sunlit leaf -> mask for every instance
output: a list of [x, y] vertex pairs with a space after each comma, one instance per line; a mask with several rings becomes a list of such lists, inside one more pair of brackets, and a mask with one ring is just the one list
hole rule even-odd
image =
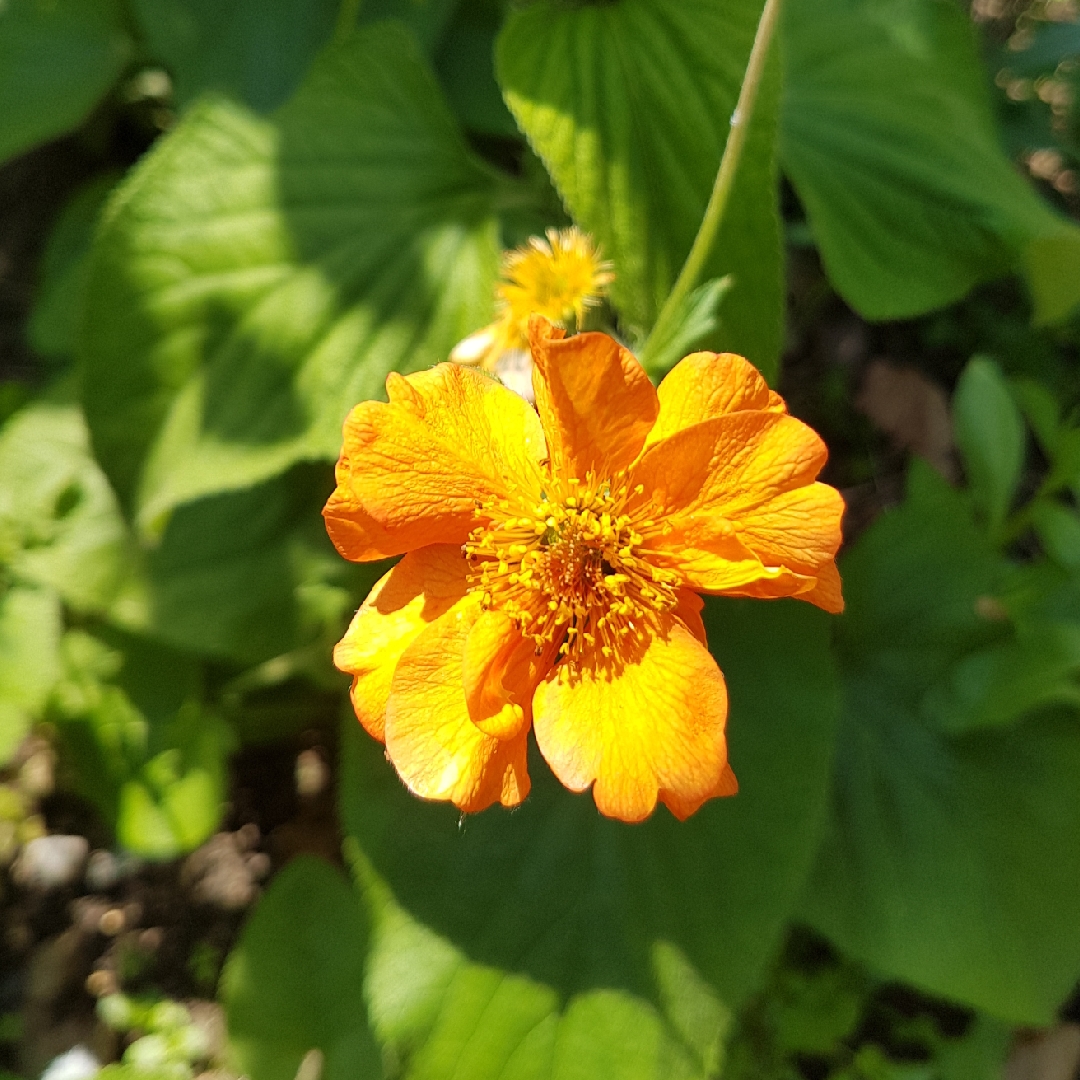
[[293, 1080], [304, 1055], [315, 1048], [325, 1055], [323, 1076], [373, 1080], [383, 1075], [378, 1050], [368, 1029], [363, 994], [363, 976], [367, 938], [366, 917], [359, 898], [340, 873], [319, 859], [302, 855], [289, 863], [277, 876], [257, 906], [223, 972], [221, 994], [228, 1021], [230, 1055], [239, 1071], [255, 1080]]
[[47, 590], [16, 586], [5, 589], [0, 585], [0, 767], [6, 764], [34, 720], [40, 717], [50, 691], [60, 673], [59, 644], [62, 628], [60, 605], [55, 595]]
[[16, 414], [0, 432], [0, 559], [18, 579], [55, 589], [67, 603], [78, 610], [102, 611], [112, 602], [132, 552], [114, 493], [90, 454], [86, 426], [79, 406], [65, 403], [63, 391], [49, 399], [39, 401]]
[[[760, 0], [686, 0], [675, 5], [661, 0], [621, 0], [617, 3], [572, 5], [543, 0], [511, 15], [497, 48], [497, 71], [508, 105], [549, 170], [575, 221], [597, 236], [618, 272], [612, 298], [627, 322], [645, 332], [651, 326], [690, 249], [711, 191], [762, 7]], [[770, 66], [760, 93], [728, 212], [703, 276], [708, 279], [732, 275], [734, 283], [716, 339], [710, 345], [743, 353], [772, 379], [780, 351], [783, 297], [776, 192], [775, 140], [779, 84], [779, 66]]]
[[325, 53], [296, 97], [269, 121], [220, 100], [197, 106], [136, 168], [119, 191], [95, 247], [82, 344], [85, 401], [97, 455], [148, 536], [159, 533], [172, 506], [204, 495], [247, 486], [282, 472], [298, 460], [336, 458], [343, 416], [356, 401], [379, 395], [388, 369], [421, 367], [446, 358], [451, 347], [490, 315], [497, 254], [489, 175], [471, 156], [406, 30], [381, 23]]
[[813, 848], [831, 751], [834, 687], [826, 646], [827, 618], [805, 605], [726, 601], [708, 609], [709, 640], [729, 682], [731, 759], [742, 784], [738, 796], [709, 803], [683, 824], [661, 809], [643, 825], [629, 826], [599, 817], [588, 794], [575, 796], [559, 787], [538, 757], [532, 760], [533, 794], [513, 813], [496, 808], [463, 820], [451, 806], [423, 803], [406, 793], [379, 749], [350, 719], [346, 725], [341, 791], [343, 822], [354, 848], [355, 867], [376, 921], [367, 984], [373, 1027], [405, 1077], [429, 1080], [516, 1078], [655, 1080], [712, 1076], [717, 1071], [731, 1014], [753, 988], [776, 945]]
[[77, 127], [118, 78], [131, 52], [131, 42], [124, 28], [122, 4], [117, 0], [7, 0], [0, 8], [0, 162]]
[[847, 301], [866, 318], [883, 319], [908, 318], [960, 298], [976, 284], [1024, 265], [1029, 275], [1037, 317], [1046, 322], [1064, 316], [1080, 299], [1080, 231], [1045, 205], [1004, 154], [990, 103], [984, 70], [968, 13], [948, 0], [790, 0], [784, 12], [785, 80], [780, 157], [802, 200], [831, 281]]

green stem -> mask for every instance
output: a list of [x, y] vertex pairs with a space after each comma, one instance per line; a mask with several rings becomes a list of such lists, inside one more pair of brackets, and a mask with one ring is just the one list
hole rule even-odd
[[698, 283], [721, 227], [730, 198], [766, 64], [780, 9], [780, 0], [766, 0], [760, 19], [736, 106], [730, 121], [730, 131], [709, 200], [695, 240], [680, 273], [657, 318], [650, 336], [660, 338], [672, 328], [667, 325], [677, 318], [682, 304]]

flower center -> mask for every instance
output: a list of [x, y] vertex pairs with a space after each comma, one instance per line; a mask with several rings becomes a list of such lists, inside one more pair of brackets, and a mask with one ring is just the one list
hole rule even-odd
[[530, 506], [502, 500], [479, 505], [478, 514], [489, 522], [473, 531], [463, 549], [470, 564], [470, 588], [484, 593], [485, 606], [506, 612], [540, 648], [557, 643], [562, 655], [573, 664], [582, 649], [597, 650], [607, 660], [623, 658], [631, 645], [660, 630], [660, 615], [676, 607], [676, 574], [651, 564], [640, 530], [652, 524], [626, 512], [631, 492], [623, 483], [601, 481], [589, 474], [584, 480], [571, 479]]

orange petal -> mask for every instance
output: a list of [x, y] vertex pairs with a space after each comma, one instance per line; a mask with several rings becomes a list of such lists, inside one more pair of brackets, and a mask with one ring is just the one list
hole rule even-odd
[[483, 732], [471, 721], [465, 696], [462, 665], [466, 639], [481, 613], [479, 596], [471, 593], [424, 630], [405, 651], [395, 669], [386, 716], [386, 743], [388, 755], [410, 791], [424, 798], [451, 801], [463, 811], [476, 812], [496, 802], [509, 806], [518, 805], [530, 790], [526, 762], [528, 729], [522, 729], [515, 737], [503, 739]]
[[630, 484], [640, 483], [653, 502], [646, 512], [655, 524], [641, 527], [646, 546], [656, 553], [653, 560], [680, 573], [688, 587], [716, 593], [740, 590], [759, 579], [770, 582], [771, 595], [793, 595], [810, 587], [805, 580], [836, 554], [843, 501], [834, 489], [812, 482], [827, 458], [824, 444], [810, 428], [786, 414], [743, 411], [703, 421], [650, 446], [631, 470]]
[[463, 684], [470, 717], [481, 731], [502, 739], [512, 738], [531, 724], [531, 698], [540, 677], [548, 672], [557, 653], [554, 646], [538, 656], [534, 640], [523, 637], [515, 623], [503, 612], [491, 610], [481, 614], [467, 636], [463, 657]]
[[340, 553], [356, 562], [380, 558], [436, 543], [462, 543], [476, 523], [477, 500], [503, 497], [523, 486], [533, 499], [540, 486], [538, 463], [547, 454], [538, 416], [521, 398], [488, 376], [454, 364], [441, 364], [433, 369], [405, 377], [391, 373], [387, 380], [388, 403], [369, 401], [356, 405], [345, 422], [343, 450], [337, 468], [337, 488], [323, 510], [329, 533]]
[[629, 466], [642, 448], [659, 412], [657, 393], [634, 355], [602, 333], [583, 333], [570, 338], [540, 316], [533, 316], [529, 325], [534, 366], [533, 383], [536, 403], [547, 438], [552, 469], [559, 477], [583, 479], [590, 470], [601, 478], [610, 478]]
[[466, 563], [457, 546], [438, 545], [411, 552], [377, 582], [353, 618], [347, 631], [334, 650], [334, 664], [354, 677], [350, 696], [357, 716], [368, 733], [383, 742], [385, 738], [385, 716], [393, 672], [403, 652], [424, 628], [444, 613], [467, 593]]
[[654, 637], [633, 660], [610, 669], [585, 652], [575, 675], [562, 663], [539, 686], [534, 697], [534, 722], [539, 748], [561, 783], [578, 792], [593, 784], [594, 801], [602, 814], [628, 821], [640, 821], [651, 814], [659, 798], [681, 819], [690, 815], [706, 800], [731, 787], [725, 776], [727, 757], [724, 729], [727, 713], [727, 695], [723, 676], [709, 652], [678, 619], [668, 618], [665, 637]]
[[698, 352], [685, 357], [664, 378], [657, 391], [660, 405], [658, 420], [647, 438], [647, 446], [693, 425], [734, 411], [759, 410], [782, 413], [787, 410], [781, 397], [771, 391], [756, 368], [741, 356], [727, 353]]
[[830, 561], [819, 570], [815, 586], [805, 593], [801, 594], [800, 598], [810, 602], [830, 613], [837, 614], [843, 612], [845, 606], [842, 594], [842, 584], [839, 572], [834, 561]]
[[702, 598], [696, 593], [686, 589], [679, 589], [676, 595], [676, 607], [673, 613], [703, 645], [707, 644], [706, 631], [700, 614], [704, 605]]

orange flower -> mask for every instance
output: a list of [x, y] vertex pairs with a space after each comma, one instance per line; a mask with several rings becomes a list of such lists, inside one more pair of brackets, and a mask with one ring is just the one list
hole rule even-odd
[[826, 459], [826, 447], [812, 430], [791, 416], [753, 367], [738, 355], [699, 353], [686, 357], [655, 390], [634, 356], [603, 333], [571, 336], [537, 316], [530, 323], [536, 409], [481, 372], [450, 364], [387, 382], [389, 403], [363, 402], [346, 420], [336, 488], [324, 511], [330, 536], [347, 559], [370, 560], [406, 553], [373, 589], [335, 650], [335, 664], [353, 675], [352, 702], [365, 729], [381, 741], [406, 785], [420, 797], [449, 800], [464, 811], [518, 803], [528, 794], [527, 734], [534, 727], [540, 751], [560, 781], [575, 792], [590, 787], [601, 813], [628, 821], [643, 820], [662, 800], [679, 819], [738, 787], [726, 753], [727, 695], [723, 676], [706, 647], [699, 593], [760, 597], [795, 596], [837, 613], [843, 605], [834, 557], [840, 541], [841, 496], [815, 479]]

